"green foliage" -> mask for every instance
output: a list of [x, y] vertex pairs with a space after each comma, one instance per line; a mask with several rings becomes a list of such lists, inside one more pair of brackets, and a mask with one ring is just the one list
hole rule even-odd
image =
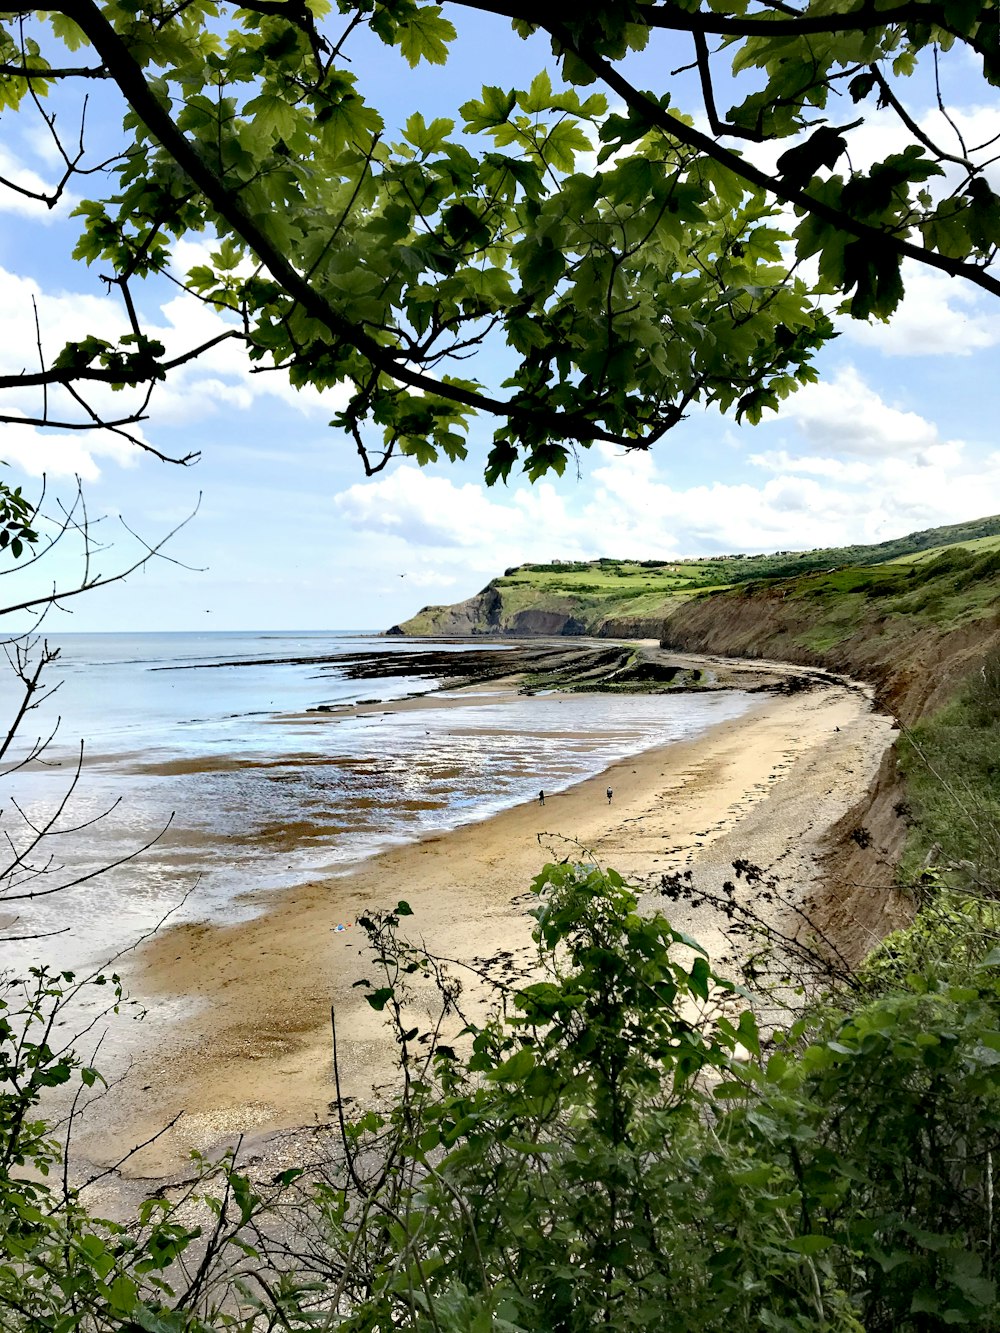
[[107, 370], [112, 388], [119, 390], [128, 385], [151, 379], [158, 380], [166, 377], [160, 362], [166, 351], [162, 342], [131, 333], [122, 337], [118, 347], [101, 338], [90, 336], [80, 341], [67, 343], [53, 361], [54, 369], [66, 371], [81, 371], [95, 364]]
[[[1000, 1127], [1000, 955], [972, 959], [960, 984], [925, 972], [908, 976], [906, 990], [864, 995], [849, 1007], [837, 995], [764, 1041], [745, 993], [715, 973], [701, 949], [659, 915], [639, 911], [636, 895], [614, 871], [564, 863], [546, 867], [535, 882], [537, 970], [494, 1016], [445, 1039], [445, 1026], [463, 1012], [460, 989], [447, 970], [399, 938], [408, 905], [364, 918], [379, 980], [361, 983], [399, 1042], [401, 1083], [393, 1105], [343, 1125], [343, 1169], [329, 1168], [313, 1189], [312, 1213], [296, 1210], [291, 1246], [276, 1244], [265, 1197], [224, 1162], [225, 1195], [206, 1198], [209, 1231], [183, 1224], [165, 1199], [146, 1202], [134, 1229], [89, 1218], [76, 1197], [10, 1168], [13, 1162], [53, 1166], [58, 1154], [36, 1108], [41, 1090], [72, 1078], [79, 1066], [46, 1046], [67, 979], [39, 974], [0, 1028], [5, 1083], [0, 1109], [5, 1256], [0, 1265], [0, 1320], [9, 1333], [143, 1328], [158, 1333], [279, 1326], [290, 1331], [323, 1324], [359, 1333], [396, 1329], [575, 1333], [598, 1328], [679, 1333], [919, 1333], [954, 1325], [985, 1333], [997, 1325], [998, 1238], [992, 1196], [992, 1156]], [[437, 982], [443, 1011], [428, 1019], [426, 981]], [[200, 1275], [222, 1264], [229, 1280], [207, 1292]], [[278, 1190], [294, 1184], [295, 1170], [281, 1174]], [[424, 986], [413, 1022], [414, 981]]]
[[32, 525], [35, 513], [35, 506], [22, 495], [21, 487], [11, 488], [0, 481], [0, 551], [9, 550], [14, 559], [19, 559], [25, 551], [26, 547], [38, 543], [38, 533]]
[[[22, 980], [5, 973], [0, 979], [0, 1327], [7, 1333], [119, 1333], [124, 1328], [152, 1333], [200, 1333], [246, 1326], [244, 1319], [261, 1308], [247, 1278], [261, 1259], [255, 1225], [269, 1203], [302, 1173], [285, 1172], [265, 1198], [227, 1158], [213, 1165], [195, 1156], [195, 1184], [174, 1203], [159, 1195], [144, 1201], [133, 1220], [125, 1224], [94, 1217], [84, 1204], [86, 1189], [73, 1186], [64, 1164], [64, 1147], [47, 1117], [46, 1098], [77, 1083], [82, 1091], [102, 1081], [100, 1074], [57, 1040], [72, 1005], [84, 990], [110, 994], [106, 1011], [117, 1011], [123, 995], [118, 976], [97, 974], [84, 980], [36, 967]], [[271, 1318], [276, 1318], [287, 1300], [304, 1312], [308, 1296], [276, 1267], [266, 1284]], [[205, 1217], [208, 1226], [190, 1222], [192, 1211]], [[70, 1125], [77, 1111], [77, 1096], [71, 1097]]]
[[[122, 95], [124, 146], [109, 149], [108, 189], [76, 208], [83, 227], [74, 253], [122, 294], [131, 332], [117, 345], [91, 335], [66, 346], [52, 369], [52, 383], [95, 379], [120, 387], [157, 383], [172, 365], [140, 330], [130, 286], [166, 271], [176, 242], [203, 234], [210, 254], [186, 274], [187, 289], [232, 319], [252, 361], [281, 369], [295, 386], [348, 389], [331, 425], [350, 436], [370, 472], [396, 450], [421, 462], [465, 457], [470, 419], [479, 411], [497, 419], [483, 469], [491, 484], [521, 465], [530, 478], [565, 470], [573, 447], [600, 441], [649, 446], [701, 404], [755, 423], [815, 374], [814, 355], [836, 332], [819, 297], [833, 293], [854, 317], [888, 319], [901, 299], [904, 254], [989, 288], [1000, 209], [981, 162], [969, 162], [914, 128], [902, 87], [924, 51], [981, 59], [986, 83], [997, 78], [996, 26], [985, 10], [940, 0], [919, 24], [887, 7], [854, 12], [845, 28], [818, 2], [800, 12], [590, 3], [577, 14], [555, 5], [511, 20], [518, 36], [546, 31], [560, 76], [544, 70], [515, 88], [487, 84], [451, 115], [426, 122], [418, 109], [394, 127], [364, 95], [365, 60], [351, 60], [352, 38], [363, 28], [405, 67], [446, 62], [457, 30], [438, 4], [417, 0], [222, 6], [202, 0], [167, 9], [86, 0], [63, 10], [20, 10], [0, 28], [0, 107], [26, 114], [58, 86], [64, 96], [96, 74]], [[691, 117], [674, 107], [669, 88], [645, 92], [627, 80], [628, 54], [691, 32], [721, 46], [699, 68], [705, 105]], [[898, 116], [899, 148], [863, 172], [850, 167], [851, 132], [873, 111]], [[453, 373], [479, 349], [505, 347], [503, 382]], [[790, 141], [771, 175], [722, 141]], [[845, 82], [855, 121], [842, 127], [824, 123]], [[721, 120], [711, 91], [714, 70], [738, 101]], [[797, 271], [806, 256], [817, 256], [818, 282], [810, 290]], [[963, 161], [961, 179], [941, 164]]]
[[[950, 705], [922, 721], [900, 739], [899, 754], [915, 821], [899, 873], [904, 881], [918, 878], [922, 864], [929, 859], [936, 865], [953, 866], [958, 883], [980, 880], [995, 886], [1000, 860], [1000, 653], [995, 650], [985, 658]], [[979, 566], [983, 578], [996, 578], [994, 554], [986, 553], [959, 575], [961, 581]]]
[[[986, 1331], [997, 1315], [989, 1153], [1000, 1124], [1000, 997], [992, 963], [981, 965], [965, 988], [937, 984], [807, 1016], [764, 1047], [746, 1002], [663, 917], [639, 915], [635, 896], [613, 872], [563, 864], [548, 867], [536, 882], [540, 979], [517, 992], [509, 1016], [469, 1030], [469, 1055], [444, 1047], [386, 1122], [369, 1120], [369, 1131], [389, 1132], [399, 1160], [365, 1204], [367, 1228], [391, 1238], [362, 1277], [343, 1326], [358, 1332], [386, 1327], [586, 1330], [594, 1327], [687, 1330], [921, 1330], [953, 1323]], [[383, 957], [407, 957], [390, 927], [378, 936]], [[342, 1248], [356, 1242], [350, 1224], [335, 1234]]]
[[1000, 944], [1000, 905], [995, 901], [952, 888], [945, 873], [939, 870], [927, 870], [919, 876], [918, 886], [923, 903], [909, 926], [892, 932], [877, 944], [865, 960], [860, 975], [861, 984], [874, 991], [891, 993], [914, 988], [922, 992], [936, 985], [963, 983], [970, 980], [982, 963]]

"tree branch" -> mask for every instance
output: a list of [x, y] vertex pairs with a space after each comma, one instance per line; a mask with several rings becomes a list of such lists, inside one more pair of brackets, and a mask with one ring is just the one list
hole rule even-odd
[[571, 51], [623, 99], [630, 109], [641, 114], [647, 121], [670, 137], [697, 149], [748, 182], [822, 220], [841, 231], [880, 247], [887, 247], [904, 256], [953, 276], [962, 278], [1000, 297], [1000, 281], [984, 268], [948, 257], [854, 218], [754, 166], [751, 162], [716, 142], [712, 137], [685, 123], [665, 110], [647, 94], [638, 90], [589, 45], [577, 44], [562, 25], [552, 25], [548, 30], [566, 49]]
[[74, 78], [105, 79], [112, 77], [106, 66], [92, 67], [58, 68], [45, 68], [22, 65], [0, 64], [0, 77], [10, 77], [41, 80]]
[[0, 389], [35, 387], [58, 384], [67, 386], [80, 380], [112, 384], [126, 383], [133, 385], [161, 379], [169, 372], [197, 358], [231, 337], [245, 342], [245, 334], [239, 329], [229, 329], [222, 333], [169, 361], [153, 363], [147, 372], [124, 376], [121, 367], [56, 367], [38, 372], [23, 372], [14, 374], [0, 375]]
[[131, 108], [206, 197], [212, 206], [305, 312], [368, 360], [375, 369], [401, 384], [440, 398], [579, 441], [604, 441], [635, 449], [643, 442], [601, 429], [584, 413], [539, 410], [516, 400], [503, 400], [456, 385], [450, 385], [403, 364], [399, 353], [373, 339], [365, 330], [347, 319], [305, 279], [247, 210], [240, 198], [202, 158], [149, 87], [142, 70], [123, 41], [92, 0], [66, 0], [60, 10], [78, 24], [108, 67]]
[[[644, 4], [635, 6], [637, 20], [651, 29], [736, 37], [788, 37], [868, 30], [910, 23], [934, 25], [966, 40], [970, 39], [949, 25], [945, 7], [912, 0], [886, 9], [873, 9], [867, 5], [846, 13], [809, 14], [781, 5], [779, 15], [735, 17], [703, 11], [686, 12], [675, 5], [663, 6]], [[449, 0], [453, 4], [492, 13], [551, 31], [551, 27], [537, 7], [513, 3], [509, 0]]]

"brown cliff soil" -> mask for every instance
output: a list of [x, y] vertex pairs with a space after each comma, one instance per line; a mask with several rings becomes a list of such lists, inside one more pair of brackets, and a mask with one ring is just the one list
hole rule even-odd
[[[683, 603], [665, 624], [663, 647], [751, 658], [763, 657], [825, 668], [873, 685], [877, 706], [906, 728], [946, 704], [989, 652], [1000, 645], [1000, 580], [994, 575], [970, 582], [962, 571], [920, 578], [924, 588], [911, 591], [898, 568], [891, 574], [897, 588], [887, 596], [849, 596], [856, 589], [819, 576], [776, 585], [736, 589]], [[895, 874], [907, 836], [907, 800], [893, 745], [864, 797], [831, 828], [825, 847], [825, 883], [812, 902], [815, 920], [853, 962], [860, 962], [875, 942], [909, 918], [911, 899], [895, 886]]]
[[689, 652], [778, 660], [818, 667], [862, 679], [876, 687], [878, 706], [909, 725], [948, 702], [960, 682], [979, 664], [987, 651], [1000, 642], [1000, 615], [996, 606], [986, 614], [954, 627], [914, 616], [909, 622], [888, 624], [888, 618], [878, 614], [861, 615], [840, 640], [827, 647], [811, 647], [808, 641], [815, 624], [810, 605], [803, 599], [787, 597], [783, 585], [746, 592], [743, 588], [683, 603], [664, 624], [662, 646]]

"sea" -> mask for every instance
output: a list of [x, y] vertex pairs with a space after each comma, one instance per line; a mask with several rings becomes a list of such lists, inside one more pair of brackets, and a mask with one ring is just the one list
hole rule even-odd
[[[8, 939], [0, 945], [0, 965], [25, 966], [58, 954], [61, 966], [95, 966], [135, 943], [164, 920], [239, 920], [265, 910], [271, 893], [305, 881], [337, 876], [382, 849], [455, 828], [548, 793], [557, 793], [644, 749], [690, 738], [747, 710], [752, 697], [740, 691], [677, 695], [517, 694], [498, 686], [446, 692], [450, 707], [420, 705], [421, 697], [442, 698], [442, 682], [399, 675], [351, 681], [336, 660], [338, 653], [447, 651], [450, 645], [353, 632], [261, 633], [72, 634], [47, 637], [59, 653], [0, 768], [0, 826], [10, 873], [0, 915]], [[5, 734], [21, 694], [15, 674], [0, 663], [0, 735]], [[415, 699], [401, 712], [351, 704]], [[501, 654], [509, 645], [491, 641], [475, 647]], [[287, 660], [305, 657], [332, 659], [306, 664]]]

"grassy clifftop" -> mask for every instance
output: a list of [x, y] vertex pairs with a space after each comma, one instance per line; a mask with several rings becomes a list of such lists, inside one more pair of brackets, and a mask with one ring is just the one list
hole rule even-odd
[[399, 627], [402, 633], [417, 635], [480, 634], [599, 634], [612, 632], [606, 626], [626, 620], [648, 622], [648, 635], [656, 638], [665, 618], [678, 601], [699, 590], [728, 586], [728, 580], [705, 568], [708, 562], [652, 567], [625, 561], [604, 560], [590, 565], [526, 565], [508, 571], [468, 601], [451, 606], [426, 607]]
[[[988, 556], [1000, 547], [1000, 515], [961, 524], [921, 531], [877, 545], [828, 548], [799, 553], [781, 551], [768, 555], [730, 555], [673, 562], [610, 560], [525, 565], [510, 569], [469, 600], [454, 605], [426, 607], [393, 630], [409, 635], [572, 634], [630, 637], [659, 637], [667, 620], [672, 620], [685, 604], [727, 589], [778, 587], [790, 579], [794, 588], [803, 576], [836, 570], [845, 576], [825, 586], [830, 600], [858, 589], [873, 578], [872, 567], [893, 572], [876, 578], [880, 589], [905, 592], [908, 566], [926, 563], [950, 549], [969, 550], [970, 559]], [[820, 650], [836, 641], [840, 631], [836, 623], [825, 624], [825, 609], [810, 646]], [[857, 604], [851, 603], [841, 611], [848, 621], [857, 610]], [[818, 599], [817, 585], [808, 584], [804, 597]]]

